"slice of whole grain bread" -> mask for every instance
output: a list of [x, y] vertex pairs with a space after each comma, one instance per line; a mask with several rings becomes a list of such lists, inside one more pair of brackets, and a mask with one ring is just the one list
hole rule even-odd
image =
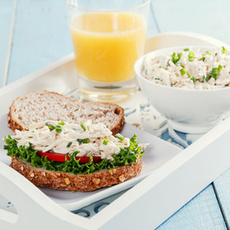
[[124, 110], [119, 106], [115, 104], [110, 103], [92, 102], [87, 102], [76, 100], [54, 92], [44, 91], [34, 91], [29, 93], [14, 100], [9, 110], [8, 120], [9, 126], [14, 132], [16, 128], [17, 129], [22, 130], [28, 130], [30, 124], [34, 123], [43, 122], [49, 120], [60, 121], [64, 121], [70, 123], [77, 123], [79, 124], [88, 120], [92, 120], [93, 123], [103, 123], [111, 130], [113, 134], [119, 133], [124, 124]]
[[106, 170], [102, 170], [95, 172], [92, 174], [84, 174], [76, 175], [69, 173], [57, 171], [48, 171], [41, 168], [36, 168], [31, 166], [27, 163], [23, 161], [18, 158], [12, 157], [12, 161], [10, 166], [21, 174], [34, 184], [40, 187], [44, 187], [52, 189], [74, 191], [92, 191], [104, 187], [112, 186], [112, 185], [121, 183], [130, 179], [137, 175], [141, 172], [142, 168], [142, 159], [140, 156], [137, 160], [137, 163], [133, 163], [133, 164], [115, 168], [115, 169]]

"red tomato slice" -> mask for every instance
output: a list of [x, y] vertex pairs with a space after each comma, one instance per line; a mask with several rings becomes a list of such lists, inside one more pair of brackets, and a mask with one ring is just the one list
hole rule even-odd
[[[52, 153], [39, 151], [37, 153], [41, 156], [47, 157], [48, 160], [52, 160], [58, 162], [65, 162], [66, 158], [68, 159], [66, 160], [70, 160], [70, 159], [69, 155], [56, 153]], [[78, 160], [80, 159], [79, 163], [88, 163], [90, 159], [89, 157], [82, 157], [76, 156], [75, 159]], [[101, 161], [101, 157], [93, 157], [93, 162], [96, 163]]]

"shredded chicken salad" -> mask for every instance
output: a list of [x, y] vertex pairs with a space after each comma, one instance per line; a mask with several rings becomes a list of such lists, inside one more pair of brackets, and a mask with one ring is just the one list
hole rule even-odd
[[184, 88], [189, 89], [196, 89], [200, 90], [209, 89], [221, 88], [230, 86], [230, 56], [226, 54], [228, 52], [224, 47], [216, 49], [211, 49], [203, 51], [203, 49], [193, 50], [191, 48], [187, 48], [179, 52], [172, 52], [167, 55], [163, 56], [152, 57], [151, 54], [147, 55], [144, 61], [144, 66], [142, 76], [151, 81], [155, 83], [172, 87]]
[[44, 152], [53, 152], [63, 154], [71, 154], [76, 151], [80, 151], [76, 156], [100, 156], [102, 159], [105, 158], [113, 160], [112, 155], [115, 154], [119, 154], [121, 148], [128, 148], [130, 144], [130, 139], [124, 137], [119, 134], [113, 136], [111, 131], [102, 123], [94, 124], [90, 121], [88, 121], [79, 125], [77, 124], [69, 124], [65, 122], [49, 121], [43, 123], [36, 123], [30, 126], [28, 131], [23, 131], [15, 130], [16, 134], [12, 137], [17, 141], [17, 146], [24, 146], [28, 147], [31, 142], [33, 149], [38, 150]]

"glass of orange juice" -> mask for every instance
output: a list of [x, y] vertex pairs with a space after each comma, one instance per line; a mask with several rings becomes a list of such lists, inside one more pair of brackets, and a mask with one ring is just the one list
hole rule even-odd
[[78, 74], [78, 85], [82, 94], [88, 99], [104, 101], [112, 101], [121, 99], [127, 97], [131, 93], [137, 91], [137, 83], [133, 67], [136, 60], [143, 54], [146, 36], [147, 17], [148, 15], [150, 0], [67, 0], [67, 12], [75, 56], [75, 60]]

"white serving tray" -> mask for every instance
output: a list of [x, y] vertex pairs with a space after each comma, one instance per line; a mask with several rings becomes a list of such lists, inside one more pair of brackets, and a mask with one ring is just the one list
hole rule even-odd
[[[132, 137], [134, 133], [138, 135], [138, 141], [141, 143], [149, 143], [149, 144], [143, 157], [143, 168], [141, 173], [137, 176], [132, 179], [118, 185], [89, 192], [79, 192], [65, 191], [53, 190], [44, 188], [40, 188], [47, 196], [58, 204], [70, 211], [76, 210], [91, 204], [97, 201], [127, 189], [133, 186], [139, 182], [153, 171], [159, 168], [179, 153], [182, 150], [176, 146], [165, 141], [155, 136], [133, 126], [129, 124], [125, 124], [122, 131], [122, 135], [126, 137]], [[8, 165], [11, 163], [11, 157], [6, 156], [6, 151], [1, 148], [4, 144], [3, 138], [7, 134], [13, 135], [14, 134], [7, 126], [7, 114], [0, 116], [0, 161]]]
[[[12, 169], [6, 164], [0, 161], [0, 195], [11, 201], [16, 206], [17, 214], [0, 209], [0, 223], [1, 229], [7, 230], [14, 229], [20, 230], [31, 229], [48, 229], [45, 227], [50, 226], [54, 229], [105, 229], [154, 229], [209, 184], [218, 176], [230, 167], [230, 157], [227, 146], [230, 139], [230, 119], [226, 119], [225, 121], [203, 136], [193, 144], [170, 159], [159, 167], [153, 170], [149, 176], [130, 189], [93, 217], [89, 219], [73, 214], [62, 207], [55, 201], [51, 199], [22, 176]], [[33, 90], [45, 89], [59, 92], [67, 95], [77, 87], [75, 78], [71, 77], [75, 75], [75, 70], [71, 67], [73, 64], [73, 55], [71, 55], [41, 70], [0, 89], [0, 102], [1, 108], [0, 112], [1, 122], [6, 122], [6, 115], [9, 106], [16, 97], [24, 94]], [[159, 35], [147, 40], [147, 45], [146, 52], [159, 48], [172, 46], [193, 45], [228, 46], [219, 41], [208, 37], [190, 33], [183, 33], [171, 33]], [[0, 133], [2, 137], [6, 133]], [[0, 149], [4, 148], [1, 144]], [[0, 129], [0, 132], [6, 131]]]

